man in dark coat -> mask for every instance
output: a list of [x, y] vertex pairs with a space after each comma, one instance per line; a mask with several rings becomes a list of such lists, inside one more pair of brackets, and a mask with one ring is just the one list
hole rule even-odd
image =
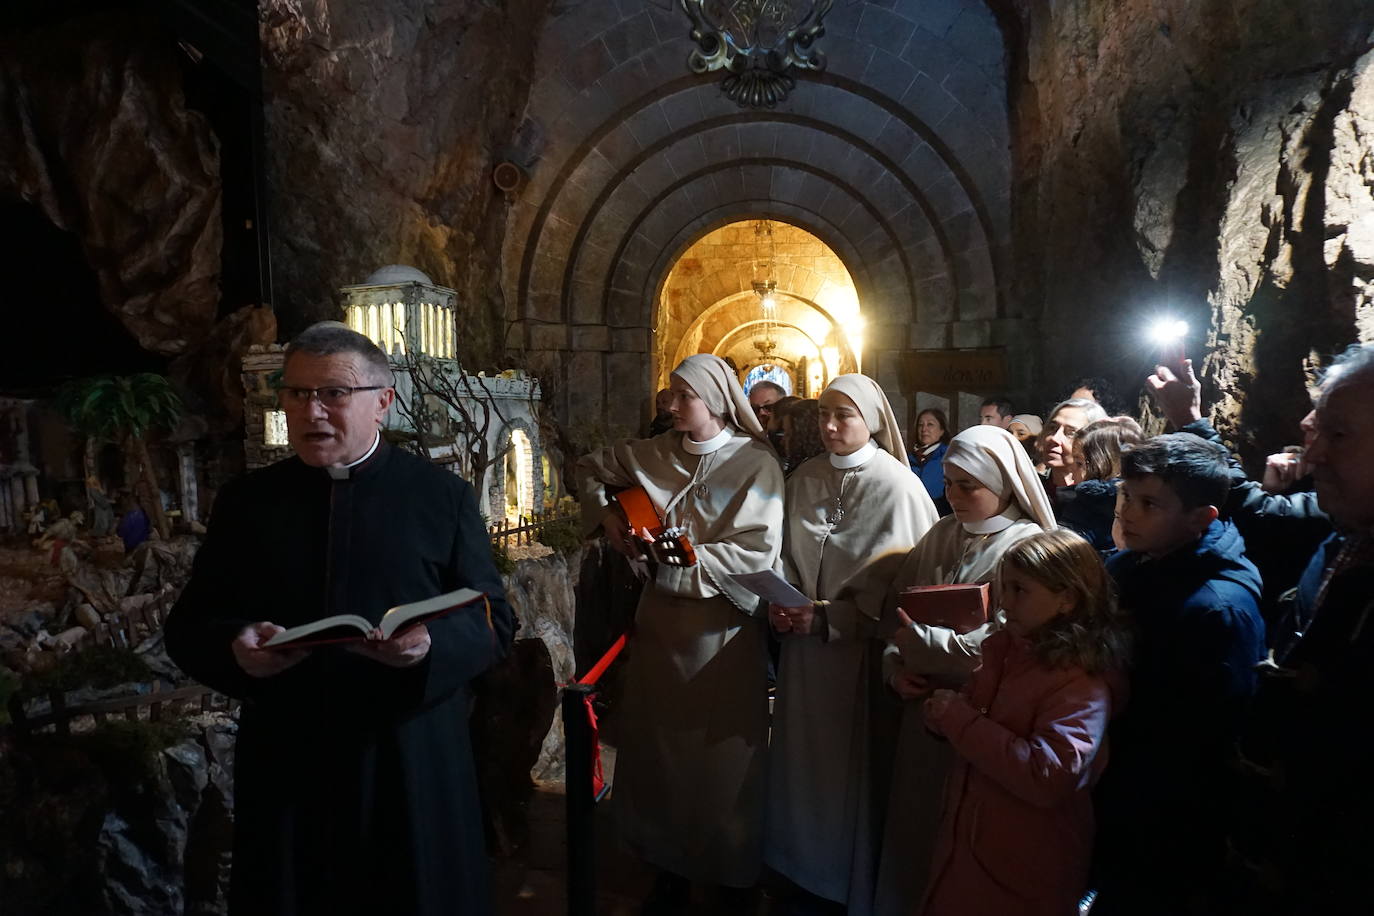
[[1217, 519], [1217, 508], [1227, 497], [1229, 482], [1225, 450], [1191, 435], [1159, 436], [1123, 453], [1123, 475], [1118, 502], [1120, 534], [1126, 548], [1107, 563], [1137, 633], [1128, 700], [1108, 731], [1110, 761], [1095, 794], [1099, 820], [1094, 872], [1099, 895], [1093, 914], [1205, 914], [1217, 892], [1214, 884], [1225, 860], [1225, 787], [1238, 731], [1257, 678], [1254, 667], [1265, 655], [1264, 628], [1259, 612], [1260, 575], [1244, 554], [1244, 542], [1233, 524]]
[[[167, 650], [182, 668], [203, 683], [243, 700], [235, 759], [235, 833], [230, 907], [235, 914], [488, 914], [490, 907], [482, 823], [468, 730], [469, 682], [505, 655], [515, 629], [471, 487], [460, 479], [383, 442], [378, 428], [395, 395], [385, 355], [361, 335], [331, 321], [303, 331], [288, 347], [280, 393], [294, 456], [223, 487], [189, 583], [165, 625]], [[482, 591], [488, 599], [383, 640], [378, 630], [368, 642], [294, 650], [266, 649], [262, 644], [284, 628], [345, 612], [377, 622], [388, 608], [460, 588]]]
[[1337, 359], [1324, 377], [1314, 411], [1302, 422], [1318, 500], [1338, 529], [1314, 553], [1297, 587], [1290, 624], [1295, 637], [1291, 645], [1275, 647], [1275, 664], [1262, 666], [1261, 687], [1243, 745], [1250, 792], [1232, 831], [1232, 845], [1242, 869], [1237, 909], [1256, 914], [1359, 912], [1368, 893], [1368, 865], [1374, 858], [1374, 841], [1369, 826], [1374, 817], [1374, 740], [1367, 723], [1374, 700], [1374, 460], [1374, 345], [1355, 346]]

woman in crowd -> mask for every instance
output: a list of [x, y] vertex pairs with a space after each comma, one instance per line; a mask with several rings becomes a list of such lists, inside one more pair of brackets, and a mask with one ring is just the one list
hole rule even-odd
[[[614, 546], [630, 554], [625, 520], [612, 508], [608, 487], [644, 487], [667, 524], [681, 528], [694, 548], [698, 562], [687, 566], [674, 554], [660, 564], [638, 607], [621, 714], [624, 732], [616, 767], [616, 819], [623, 838], [634, 854], [662, 870], [645, 911], [681, 904], [691, 881], [727, 889], [753, 887], [759, 875], [768, 718], [764, 621], [755, 617], [758, 599], [731, 579], [731, 574], [774, 568], [779, 556], [783, 518], [783, 479], [779, 464], [735, 376], [720, 358], [705, 354], [689, 356], [671, 374], [671, 410], [678, 435], [626, 441], [584, 457], [578, 464], [584, 522], [591, 531], [600, 526]], [[745, 905], [742, 894], [722, 889], [718, 912]]]
[[1121, 474], [1121, 454], [1123, 449], [1143, 442], [1145, 438], [1139, 424], [1131, 418], [1122, 416], [1092, 422], [1078, 432], [1073, 441], [1073, 460], [1079, 481], [1075, 486], [1058, 489], [1055, 510], [1059, 525], [1077, 532], [1090, 542], [1096, 550], [1106, 553], [1116, 548], [1112, 536], [1117, 490]]
[[875, 761], [870, 756], [870, 691], [877, 685], [883, 644], [878, 637], [893, 628], [878, 624], [888, 586], [900, 562], [938, 517], [926, 492], [904, 463], [904, 446], [890, 405], [877, 383], [864, 375], [852, 374], [836, 377], [818, 400], [820, 427], [826, 454], [809, 459], [788, 478], [784, 561], [787, 578], [815, 603], [802, 607], [769, 609], [772, 624], [783, 640], [770, 760], [765, 863], [809, 894], [848, 907], [849, 914], [867, 914], [871, 905], [878, 839], [873, 812]]
[[1035, 415], [1027, 414], [1014, 415], [1007, 428], [1017, 440], [1024, 444], [1036, 440], [1042, 431], [1043, 425], [1041, 418]]
[[1073, 441], [1079, 431], [1089, 424], [1106, 418], [1107, 414], [1098, 402], [1082, 398], [1072, 398], [1059, 404], [1050, 412], [1050, 418], [1040, 437], [1041, 454], [1048, 471], [1046, 485], [1052, 501], [1056, 500], [1058, 488], [1075, 486], [1080, 479], [1079, 472], [1073, 450]]
[[807, 460], [826, 451], [821, 439], [818, 419], [819, 403], [816, 399], [799, 399], [796, 403], [789, 406], [781, 414], [782, 429], [781, 452], [785, 473], [790, 475]]
[[951, 437], [947, 417], [941, 409], [927, 408], [918, 414], [916, 422], [916, 443], [909, 455], [909, 462], [912, 471], [917, 474], [941, 516], [949, 515], [950, 509], [944, 493], [943, 462]]
[[962, 694], [939, 689], [925, 705], [925, 721], [931, 731], [946, 738], [958, 758], [945, 790], [945, 808], [923, 916], [1072, 916], [1086, 890], [1094, 824], [1090, 790], [1107, 762], [1104, 744], [1106, 727], [1113, 710], [1113, 687], [1124, 684], [1126, 631], [1117, 609], [1112, 582], [1094, 548], [1076, 534], [1062, 529], [1031, 535], [1010, 547], [1000, 566], [1001, 606], [1007, 624], [983, 641], [983, 662]]
[[[885, 821], [875, 909], [880, 916], [907, 916], [915, 911], [925, 890], [940, 811], [940, 794], [951, 757], [948, 745], [928, 734], [916, 700], [927, 696], [926, 678], [936, 676], [947, 683], [962, 682], [979, 665], [981, 644], [996, 622], [962, 635], [948, 628], [904, 622], [884, 655], [884, 681], [906, 700]], [[954, 514], [940, 520], [905, 558], [884, 604], [895, 609], [902, 590], [908, 586], [963, 583], [993, 583], [993, 608], [997, 607], [996, 571], [1003, 555], [1018, 541], [1056, 525], [1043, 487], [1023, 447], [1007, 431], [991, 426], [974, 426], [954, 437], [944, 460], [946, 493]]]

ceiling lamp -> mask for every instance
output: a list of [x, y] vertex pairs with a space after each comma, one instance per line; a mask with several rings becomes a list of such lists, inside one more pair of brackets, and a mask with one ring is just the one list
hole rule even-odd
[[763, 337], [754, 341], [754, 347], [767, 359], [777, 347], [777, 303], [774, 295], [777, 285], [775, 273], [775, 252], [772, 224], [767, 220], [759, 220], [755, 225], [754, 255], [752, 274], [752, 288], [759, 300]]
[[692, 23], [691, 36], [698, 46], [689, 54], [689, 67], [698, 75], [717, 70], [726, 71], [721, 83], [723, 92], [741, 107], [771, 108], [786, 98], [796, 82], [789, 69], [822, 71], [826, 65], [825, 55], [813, 46], [824, 33], [823, 20], [834, 0], [678, 0]]

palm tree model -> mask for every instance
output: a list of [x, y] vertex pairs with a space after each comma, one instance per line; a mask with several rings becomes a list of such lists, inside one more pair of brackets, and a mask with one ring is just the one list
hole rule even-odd
[[151, 372], [125, 376], [102, 375], [73, 380], [62, 387], [57, 396], [58, 407], [75, 429], [87, 437], [87, 459], [91, 458], [95, 441], [122, 442], [125, 461], [125, 480], [135, 491], [163, 540], [170, 537], [170, 527], [163, 509], [156, 474], [147, 445], [147, 434], [155, 428], [170, 429], [178, 423], [184, 410], [183, 402], [166, 377]]

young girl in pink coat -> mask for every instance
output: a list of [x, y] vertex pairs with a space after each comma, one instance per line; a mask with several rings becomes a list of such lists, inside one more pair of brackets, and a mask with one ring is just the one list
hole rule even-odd
[[1011, 547], [1001, 562], [1001, 596], [1007, 624], [983, 642], [983, 663], [962, 693], [939, 689], [925, 704], [927, 727], [947, 738], [960, 758], [947, 784], [941, 834], [932, 863], [932, 877], [921, 913], [928, 916], [1074, 916], [1086, 886], [1094, 827], [1090, 790], [1106, 763], [1105, 732], [1121, 682], [1126, 643], [1111, 584], [1097, 552], [1081, 537], [1063, 529], [1032, 535]]

